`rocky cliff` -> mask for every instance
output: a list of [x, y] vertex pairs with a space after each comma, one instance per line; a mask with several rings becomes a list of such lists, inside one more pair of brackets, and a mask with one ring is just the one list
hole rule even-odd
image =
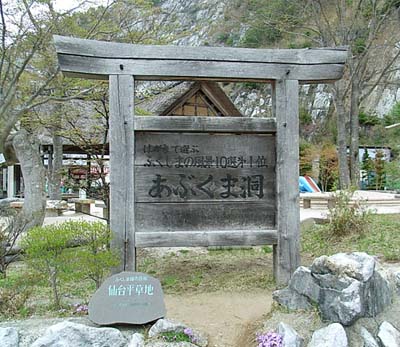
[[[172, 39], [174, 44], [192, 46], [206, 45], [211, 46], [222, 46], [221, 36], [226, 35], [227, 29], [231, 31], [230, 37], [235, 37], [237, 41], [246, 31], [245, 25], [239, 26], [233, 26], [227, 14], [230, 8], [235, 2], [231, 0], [199, 0], [195, 1], [187, 0], [162, 0], [153, 2], [161, 8], [163, 20], [172, 29], [165, 33], [164, 39], [169, 41]], [[225, 84], [224, 88], [232, 100], [243, 114], [248, 117], [271, 116], [271, 97], [270, 86], [252, 83], [242, 84]], [[364, 102], [362, 106], [369, 114], [375, 114], [380, 117], [388, 113], [395, 103], [400, 101], [400, 62], [396, 62], [384, 86], [379, 86]], [[311, 116], [311, 118], [315, 123], [333, 110], [332, 96], [327, 85], [306, 85], [301, 87], [300, 96], [300, 108]], [[167, 83], [154, 89], [160, 89], [167, 88], [171, 85]], [[234, 41], [229, 44], [236, 45]], [[379, 56], [376, 63], [379, 64]], [[399, 48], [393, 47], [394, 51]]]

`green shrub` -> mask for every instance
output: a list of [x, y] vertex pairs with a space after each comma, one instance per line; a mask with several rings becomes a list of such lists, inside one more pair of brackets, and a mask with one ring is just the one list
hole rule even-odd
[[74, 274], [73, 269], [73, 264], [76, 259], [74, 252], [68, 249], [74, 239], [73, 230], [63, 228], [62, 224], [57, 225], [51, 225], [43, 227], [36, 227], [30, 230], [23, 240], [21, 245], [25, 252], [25, 258], [30, 268], [40, 276], [45, 276], [52, 288], [54, 304], [56, 308], [61, 308], [60, 293], [60, 282], [63, 278], [67, 278]]
[[327, 227], [327, 230], [331, 237], [339, 238], [346, 235], [353, 234], [361, 235], [366, 232], [368, 227], [371, 222], [371, 212], [366, 209], [360, 201], [351, 201], [351, 197], [353, 196], [353, 192], [341, 190], [334, 194], [335, 202], [335, 206], [329, 209], [329, 223]]
[[118, 258], [109, 248], [110, 232], [107, 226], [99, 222], [72, 221], [64, 223], [35, 228], [31, 229], [22, 242], [22, 246], [25, 251], [25, 258], [30, 268], [40, 276], [44, 276], [49, 282], [52, 289], [55, 308], [61, 308], [61, 297], [60, 292], [62, 283], [71, 279], [78, 280], [84, 278], [92, 279], [98, 288], [104, 277], [111, 267], [118, 265]]
[[81, 277], [87, 278], [94, 281], [97, 289], [99, 288], [106, 275], [110, 272], [110, 268], [115, 267], [119, 264], [119, 258], [115, 251], [110, 250], [109, 246], [111, 238], [111, 233], [109, 228], [106, 224], [99, 222], [92, 222], [81, 221], [77, 222], [70, 222], [64, 223], [64, 226], [73, 229], [74, 233], [78, 234], [81, 241], [82, 247], [79, 248], [77, 256], [79, 260]]

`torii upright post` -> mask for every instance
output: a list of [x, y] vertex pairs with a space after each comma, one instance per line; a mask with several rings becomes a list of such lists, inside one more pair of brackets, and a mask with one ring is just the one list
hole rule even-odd
[[299, 172], [299, 131], [298, 102], [299, 84], [297, 80], [277, 80], [273, 85], [273, 104], [275, 116], [277, 122], [276, 165], [277, 224], [278, 238], [278, 242], [274, 249], [274, 274], [277, 284], [283, 284], [288, 283], [293, 272], [300, 264], [300, 225], [298, 180]]
[[110, 191], [110, 208], [110, 230], [121, 231], [114, 233], [111, 243], [111, 247], [119, 252], [120, 256], [120, 265], [114, 269], [115, 273], [123, 271], [135, 271], [136, 267], [135, 232], [135, 222], [134, 205], [135, 201], [134, 180], [134, 146], [135, 142], [134, 135], [134, 78], [130, 75], [110, 75], [109, 80], [110, 104], [110, 184], [112, 188]]

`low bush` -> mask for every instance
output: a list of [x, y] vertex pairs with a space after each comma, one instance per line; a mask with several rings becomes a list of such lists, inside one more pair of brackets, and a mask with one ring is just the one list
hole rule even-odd
[[329, 209], [329, 224], [327, 224], [327, 230], [330, 236], [338, 238], [350, 234], [356, 234], [360, 235], [366, 232], [371, 222], [371, 212], [363, 205], [362, 201], [351, 201], [351, 198], [354, 192], [342, 190], [334, 194], [335, 202], [335, 206]]
[[99, 222], [72, 221], [41, 227], [37, 227], [30, 230], [22, 242], [22, 247], [25, 251], [25, 258], [30, 269], [40, 277], [45, 277], [48, 281], [52, 289], [54, 306], [57, 308], [61, 308], [61, 286], [63, 282], [88, 278], [93, 280], [98, 288], [112, 266], [118, 265], [118, 257], [109, 249], [110, 236], [110, 232], [107, 226]]

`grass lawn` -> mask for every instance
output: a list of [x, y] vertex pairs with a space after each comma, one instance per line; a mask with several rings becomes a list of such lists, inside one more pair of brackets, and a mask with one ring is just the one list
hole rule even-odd
[[336, 238], [328, 234], [326, 225], [316, 225], [307, 229], [302, 231], [302, 254], [312, 257], [317, 257], [325, 254], [329, 255], [340, 252], [361, 251], [365, 252], [369, 254], [378, 256], [381, 261], [400, 261], [400, 214], [393, 214], [391, 215], [375, 215], [371, 216], [371, 223], [365, 231], [361, 234], [349, 234], [340, 238]]
[[[275, 289], [275, 284], [273, 278], [272, 255], [272, 247], [207, 249], [184, 249], [161, 253], [145, 250], [138, 250], [138, 271], [147, 273], [159, 279], [166, 294], [199, 293], [220, 291], [227, 292], [242, 292], [260, 289]], [[95, 290], [94, 282], [89, 280], [73, 280], [73, 276], [62, 280], [61, 286], [63, 310], [55, 310], [51, 302], [52, 292], [47, 280], [30, 275], [24, 262], [16, 262], [9, 268], [6, 279], [0, 279], [0, 319], [24, 317], [33, 315], [51, 317], [76, 314], [73, 305], [77, 303], [86, 304]], [[371, 219], [371, 223], [367, 230], [360, 235], [350, 234], [339, 239], [328, 234], [326, 225], [315, 225], [302, 231], [302, 255], [303, 263], [307, 264], [317, 257], [325, 254], [329, 255], [339, 252], [364, 251], [372, 255], [376, 255], [383, 261], [400, 261], [400, 215], [373, 215]], [[28, 300], [24, 300], [26, 294]]]

